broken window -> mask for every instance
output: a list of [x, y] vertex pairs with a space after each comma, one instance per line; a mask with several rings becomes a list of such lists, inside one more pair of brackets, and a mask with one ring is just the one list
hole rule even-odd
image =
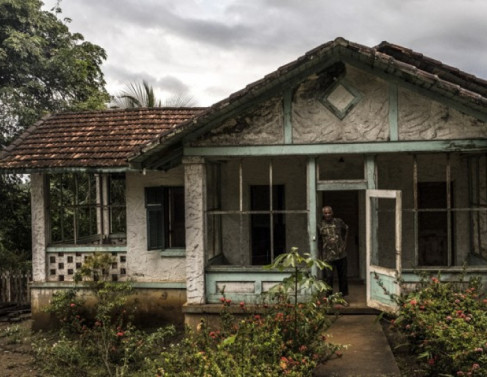
[[184, 187], [149, 187], [145, 189], [145, 198], [147, 214], [147, 230], [148, 250], [156, 250], [174, 248], [185, 248], [185, 215], [184, 192]]
[[65, 174], [53, 174], [49, 176], [49, 199], [50, 243], [78, 244], [125, 243], [126, 223], [125, 196], [125, 174], [120, 174], [63, 173]]

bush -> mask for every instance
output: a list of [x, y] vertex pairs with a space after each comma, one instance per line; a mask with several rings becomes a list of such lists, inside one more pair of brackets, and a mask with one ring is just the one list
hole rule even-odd
[[458, 284], [450, 282], [441, 282], [439, 278], [433, 277], [430, 281], [422, 285], [420, 289], [402, 298], [399, 315], [393, 325], [407, 336], [413, 351], [418, 355], [424, 369], [430, 376], [487, 376], [487, 300], [482, 298], [480, 281], [476, 279], [471, 280], [468, 284]]
[[[113, 261], [110, 255], [96, 254], [86, 260], [80, 272], [75, 278], [76, 282], [84, 281], [83, 286], [61, 291], [55, 294], [47, 311], [52, 313], [58, 320], [61, 327], [60, 336], [48, 336], [38, 339], [33, 345], [37, 364], [51, 376], [125, 376], [132, 375], [143, 366], [145, 358], [157, 355], [158, 351], [175, 333], [174, 327], [162, 328], [150, 334], [137, 329], [131, 323], [131, 311], [127, 309], [126, 301], [132, 290], [131, 282], [111, 282], [106, 272]], [[93, 312], [89, 312], [85, 301], [80, 294], [81, 289], [90, 294], [96, 299], [96, 307]]]
[[[309, 272], [315, 266], [319, 268], [326, 267], [323, 262], [315, 260], [308, 255], [301, 255], [295, 247], [290, 252], [279, 256], [270, 268], [278, 269], [291, 268], [292, 273], [270, 296], [266, 297], [267, 302], [252, 310], [248, 310], [244, 302], [239, 302], [241, 312], [238, 316], [229, 312], [231, 302], [222, 291], [221, 327], [217, 329], [210, 329], [205, 322], [201, 322], [197, 332], [188, 330], [184, 339], [178, 344], [166, 348], [158, 359], [148, 361], [148, 376], [168, 377], [172, 376], [185, 377], [230, 376], [240, 377], [249, 376], [311, 376], [317, 364], [328, 359], [343, 347], [326, 342], [325, 332], [332, 322], [327, 312], [338, 303], [343, 303], [343, 299], [338, 295], [326, 297], [324, 292], [328, 287], [321, 282], [313, 278]], [[304, 289], [315, 292], [314, 299], [302, 303], [298, 303], [298, 293]]]
[[[328, 314], [329, 310], [343, 300], [339, 295], [326, 296], [325, 291], [328, 287], [308, 273], [313, 267], [324, 268], [325, 264], [306, 255], [300, 255], [297, 249], [292, 249], [289, 253], [279, 256], [271, 268], [291, 268], [292, 273], [275, 291], [264, 297], [262, 305], [249, 309], [243, 301], [236, 306], [237, 310], [229, 310], [231, 302], [222, 291], [221, 325], [219, 329], [210, 328], [203, 320], [196, 331], [187, 330], [178, 342], [174, 341], [177, 331], [172, 327], [162, 328], [151, 334], [138, 330], [131, 324], [130, 315], [125, 306], [127, 296], [131, 291], [131, 283], [109, 282], [104, 272], [112, 261], [108, 255], [95, 255], [84, 264], [76, 280], [84, 282], [83, 288], [88, 290], [97, 300], [96, 310], [90, 315], [85, 308], [85, 303], [79, 293], [80, 287], [63, 291], [55, 295], [49, 309], [59, 320], [62, 327], [61, 336], [56, 339], [46, 337], [38, 340], [34, 347], [38, 363], [49, 375], [81, 377], [90, 376], [175, 376], [179, 377], [254, 376], [310, 376], [318, 363], [325, 361], [343, 347], [327, 343], [325, 332], [332, 322]], [[298, 303], [298, 293], [304, 290], [315, 293], [313, 299], [304, 303]]]

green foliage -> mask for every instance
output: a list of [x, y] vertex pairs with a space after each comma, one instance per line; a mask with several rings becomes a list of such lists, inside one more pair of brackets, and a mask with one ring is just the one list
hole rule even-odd
[[[59, 7], [52, 12], [41, 10], [42, 2], [38, 0], [0, 0], [0, 150], [16, 136], [46, 114], [68, 109], [73, 110], [95, 109], [104, 108], [109, 98], [105, 86], [101, 65], [106, 58], [105, 51], [100, 47], [86, 41], [80, 33], [70, 33], [67, 25], [68, 19], [62, 21], [56, 17], [61, 11]], [[30, 214], [28, 188], [16, 176], [0, 176], [0, 256], [2, 269], [11, 269], [22, 263], [28, 268], [26, 261], [30, 259]]]
[[17, 177], [13, 175], [0, 175], [0, 261], [0, 270], [18, 270], [25, 271], [30, 270], [31, 230], [31, 224], [29, 184], [23, 182]]
[[36, 121], [44, 114], [67, 109], [88, 109], [103, 108], [108, 96], [104, 88], [105, 83], [101, 69], [101, 65], [106, 56], [105, 52], [101, 47], [85, 41], [81, 34], [70, 32], [67, 25], [70, 19], [61, 20], [56, 17], [61, 11], [58, 6], [53, 12], [41, 10], [42, 2], [38, 0], [0, 0], [0, 104], [0, 136], [5, 138], [0, 144], [4, 144], [10, 138]]
[[[311, 376], [317, 364], [328, 359], [343, 347], [326, 342], [325, 332], [331, 324], [331, 320], [327, 314], [334, 305], [343, 301], [339, 296], [326, 297], [322, 292], [328, 288], [310, 274], [310, 269], [327, 267], [325, 263], [311, 258], [308, 254], [300, 255], [297, 248], [292, 248], [291, 251], [278, 257], [273, 265], [267, 268], [282, 270], [292, 268], [293, 272], [273, 294], [264, 298], [271, 301], [249, 311], [244, 302], [239, 303], [240, 313], [235, 314], [230, 311], [231, 300], [227, 299], [223, 293], [221, 300], [223, 307], [221, 314], [221, 329], [210, 329], [203, 320], [197, 332], [188, 331], [185, 337], [179, 344], [166, 348], [158, 359], [149, 361], [147, 375], [188, 377], [199, 376], [281, 376]], [[304, 303], [297, 303], [297, 294], [302, 289], [313, 290], [316, 294], [313, 299]]]
[[192, 97], [183, 93], [178, 94], [169, 98], [163, 102], [156, 98], [153, 87], [146, 81], [144, 80], [140, 83], [132, 83], [128, 84], [125, 90], [113, 98], [114, 105], [121, 108], [135, 108], [146, 107], [150, 108], [157, 107], [187, 107], [194, 106], [194, 101]]
[[[46, 372], [54, 376], [128, 376], [141, 368], [146, 357], [150, 357], [157, 349], [162, 347], [166, 340], [174, 335], [175, 331], [173, 327], [160, 329], [149, 335], [133, 326], [130, 320], [131, 314], [127, 307], [127, 299], [132, 290], [131, 283], [110, 281], [107, 272], [113, 260], [110, 254], [95, 254], [86, 260], [76, 278], [77, 282], [84, 282], [81, 286], [55, 294], [48, 309], [59, 320], [61, 327], [61, 337], [54, 344], [51, 338], [41, 338], [33, 345], [38, 365]], [[93, 297], [97, 303], [93, 313], [87, 310], [87, 297]]]
[[474, 279], [467, 283], [441, 282], [439, 278], [433, 277], [428, 283], [424, 284], [417, 290], [404, 297], [401, 301], [399, 316], [393, 325], [407, 336], [412, 349], [419, 357], [426, 372], [431, 376], [487, 376], [487, 299], [482, 299], [481, 286], [478, 279]]
[[[262, 304], [248, 309], [244, 302], [234, 305], [222, 294], [221, 326], [217, 329], [211, 328], [203, 320], [196, 331], [186, 330], [185, 335], [174, 338], [177, 334], [173, 327], [162, 328], [149, 334], [135, 328], [131, 323], [126, 303], [127, 296], [131, 291], [130, 284], [110, 282], [106, 272], [112, 261], [111, 256], [106, 254], [95, 254], [85, 262], [76, 279], [81, 285], [71, 290], [64, 290], [53, 297], [49, 311], [59, 319], [62, 326], [61, 336], [54, 339], [48, 336], [38, 339], [34, 346], [37, 363], [48, 375], [81, 377], [90, 376], [158, 376], [197, 377], [232, 376], [238, 377], [257, 376], [277, 377], [283, 375], [299, 377], [311, 376], [317, 364], [325, 361], [344, 347], [327, 342], [325, 333], [332, 321], [328, 314], [340, 299], [334, 296], [327, 297], [318, 291], [313, 299], [305, 303], [291, 304], [295, 299], [283, 290], [265, 298]], [[303, 257], [309, 267], [316, 265], [308, 256], [298, 256], [294, 248], [291, 256], [281, 258], [297, 266]], [[90, 315], [86, 312], [85, 305], [88, 293], [97, 299], [96, 311]], [[309, 288], [316, 285], [307, 277], [299, 281], [298, 288], [304, 281]]]
[[[230, 301], [223, 296], [222, 300], [221, 329], [212, 329], [203, 320], [195, 333], [187, 329], [186, 335], [182, 341], [165, 348], [158, 358], [147, 361], [146, 375], [189, 377], [220, 376], [232, 375], [237, 377], [254, 376], [311, 376], [318, 363], [326, 361], [343, 347], [326, 342], [325, 332], [332, 322], [326, 313], [335, 303], [327, 298], [301, 304], [296, 308], [286, 300], [273, 305], [265, 305], [257, 309], [247, 310], [245, 303], [240, 303], [241, 313], [233, 314], [229, 311]], [[298, 319], [298, 337], [294, 337], [294, 327], [296, 314]]]

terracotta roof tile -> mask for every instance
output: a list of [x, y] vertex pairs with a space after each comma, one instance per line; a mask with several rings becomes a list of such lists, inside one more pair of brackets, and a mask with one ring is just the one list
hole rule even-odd
[[173, 128], [200, 113], [204, 108], [142, 108], [133, 109], [62, 113], [57, 114], [44, 118], [26, 131], [0, 154], [0, 169], [12, 169], [20, 171], [26, 169], [77, 167], [89, 168], [128, 167], [127, 158], [133, 152], [134, 148]]

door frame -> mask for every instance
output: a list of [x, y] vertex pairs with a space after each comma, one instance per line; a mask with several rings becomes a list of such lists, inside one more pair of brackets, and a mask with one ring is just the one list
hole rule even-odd
[[[367, 306], [388, 312], [396, 312], [398, 308], [391, 295], [400, 295], [400, 287], [399, 282], [401, 273], [402, 233], [402, 192], [399, 190], [366, 190], [366, 298]], [[395, 232], [394, 238], [395, 268], [390, 268], [383, 266], [372, 264], [372, 255], [377, 252], [378, 242], [375, 235], [378, 230], [378, 222], [373, 220], [377, 220], [375, 213], [372, 211], [373, 207], [373, 199], [389, 199], [395, 201], [395, 222], [394, 226]]]

